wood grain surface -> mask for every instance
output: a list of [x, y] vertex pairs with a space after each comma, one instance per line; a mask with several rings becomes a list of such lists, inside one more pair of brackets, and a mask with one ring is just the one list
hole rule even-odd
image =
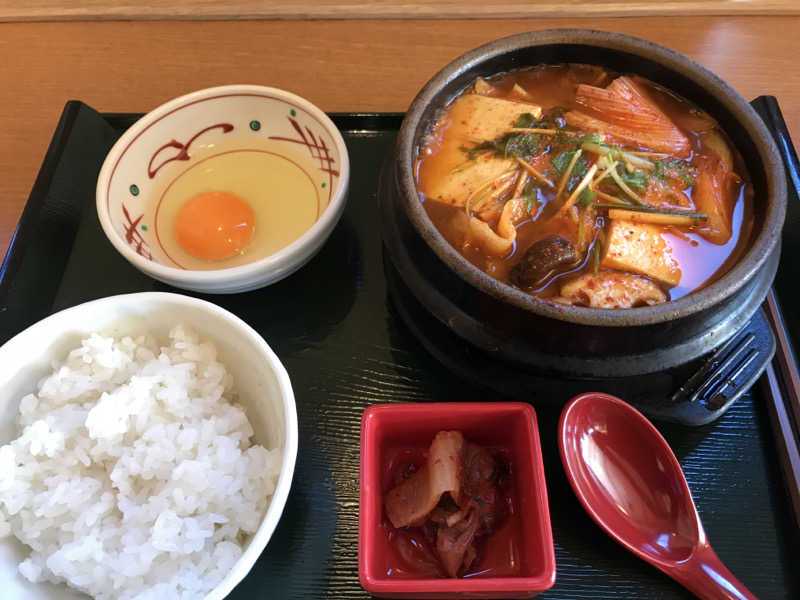
[[235, 20], [258, 19], [290, 19], [461, 18], [576, 17], [584, 16], [685, 15], [800, 14], [800, 4], [795, 0], [640, 0], [636, 1], [600, 0], [593, 2], [577, 0], [418, 0], [399, 2], [392, 0], [373, 0], [369, 2], [350, 2], [339, 0], [270, 0], [234, 0], [227, 2], [212, 0], [183, 0], [110, 3], [106, 0], [0, 0], [0, 21], [121, 20], [188, 19], [192, 20], [227, 19]]
[[472, 47], [512, 33], [555, 27], [589, 27], [637, 35], [671, 47], [692, 57], [730, 82], [747, 100], [764, 93], [778, 96], [792, 135], [800, 137], [800, 72], [797, 68], [797, 41], [800, 36], [800, 17], [664, 17], [525, 20], [405, 20], [126, 22], [0, 23], [0, 54], [5, 60], [0, 72], [0, 130], [0, 250], [6, 250], [65, 102], [77, 98], [104, 112], [144, 112], [173, 97], [199, 88], [229, 83], [256, 83], [285, 88], [303, 96], [328, 111], [404, 111], [418, 90], [440, 67]]

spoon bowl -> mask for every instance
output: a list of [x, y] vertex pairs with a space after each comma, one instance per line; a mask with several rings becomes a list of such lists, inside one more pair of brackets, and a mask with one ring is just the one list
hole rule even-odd
[[629, 550], [675, 579], [698, 596], [710, 600], [738, 600], [755, 598], [723, 565], [710, 546], [679, 463], [662, 435], [640, 412], [618, 398], [603, 393], [587, 393], [576, 397], [564, 408], [559, 425], [559, 447], [563, 464], [572, 487], [587, 512], [610, 536]]

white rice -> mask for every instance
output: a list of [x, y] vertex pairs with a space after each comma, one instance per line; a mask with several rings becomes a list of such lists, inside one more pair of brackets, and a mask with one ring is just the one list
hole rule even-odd
[[0, 536], [12, 534], [32, 549], [30, 556], [19, 565], [20, 572], [31, 581], [64, 582], [99, 599], [144, 599], [201, 598], [221, 581], [241, 555], [243, 542], [258, 529], [276, 484], [280, 466], [280, 451], [249, 444], [253, 431], [242, 408], [234, 403], [233, 378], [216, 358], [216, 350], [211, 343], [201, 343], [194, 333], [178, 326], [170, 332], [170, 346], [161, 348], [151, 336], [115, 340], [92, 334], [40, 383], [36, 393], [22, 397], [18, 421], [20, 437], [0, 448]]

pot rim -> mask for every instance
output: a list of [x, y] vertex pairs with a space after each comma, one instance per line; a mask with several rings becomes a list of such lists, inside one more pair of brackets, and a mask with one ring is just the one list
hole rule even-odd
[[[739, 290], [762, 267], [780, 239], [786, 208], [785, 176], [779, 152], [768, 130], [754, 109], [728, 84], [712, 72], [680, 53], [650, 41], [626, 35], [596, 30], [572, 29], [550, 29], [512, 35], [480, 46], [458, 57], [433, 76], [412, 101], [399, 131], [396, 147], [396, 183], [412, 225], [439, 258], [468, 283], [491, 296], [531, 313], [577, 324], [608, 326], [650, 325], [680, 319], [706, 310]], [[753, 143], [764, 166], [767, 205], [762, 226], [748, 250], [728, 272], [707, 287], [676, 300], [653, 306], [615, 310], [563, 305], [540, 299], [491, 277], [473, 265], [449, 244], [430, 220], [419, 197], [414, 176], [416, 149], [414, 142], [418, 130], [429, 123], [421, 121], [425, 110], [448, 83], [485, 61], [532, 46], [548, 46], [575, 45], [609, 49], [642, 57], [684, 77], [710, 94], [733, 116]]]

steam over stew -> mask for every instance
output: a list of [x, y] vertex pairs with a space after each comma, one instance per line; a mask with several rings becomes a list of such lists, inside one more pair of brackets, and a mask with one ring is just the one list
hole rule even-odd
[[752, 190], [742, 161], [714, 120], [683, 99], [642, 77], [617, 74], [596, 66], [571, 64], [531, 68], [476, 81], [441, 114], [421, 147], [417, 167], [418, 186], [427, 212], [444, 237], [470, 261], [490, 275], [534, 295], [562, 303], [603, 308], [623, 308], [657, 304], [689, 294], [720, 277], [741, 255], [752, 228]]

